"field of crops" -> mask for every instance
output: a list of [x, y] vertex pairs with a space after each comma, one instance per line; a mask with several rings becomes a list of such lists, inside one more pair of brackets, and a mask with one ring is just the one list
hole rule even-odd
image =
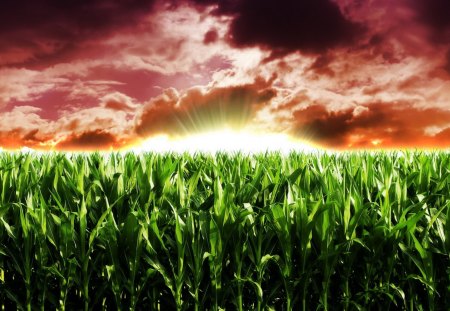
[[380, 153], [262, 155], [220, 154], [216, 156], [162, 154], [92, 154], [88, 155], [1, 153], [0, 161], [0, 303], [4, 309], [79, 310], [271, 310], [351, 310], [366, 309], [449, 310], [450, 303], [450, 155], [446, 153], [404, 152]]

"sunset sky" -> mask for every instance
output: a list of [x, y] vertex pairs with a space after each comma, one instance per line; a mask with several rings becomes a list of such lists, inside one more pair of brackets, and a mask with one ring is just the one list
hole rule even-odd
[[321, 147], [335, 149], [386, 148], [441, 148], [450, 146], [450, 0], [177, 0], [169, 1], [147, 0], [40, 0], [3, 0], [0, 4], [0, 147], [7, 149], [33, 148], [47, 150], [72, 150], [119, 149], [137, 145], [155, 136], [182, 137], [228, 129], [254, 133], [281, 134], [307, 141]]

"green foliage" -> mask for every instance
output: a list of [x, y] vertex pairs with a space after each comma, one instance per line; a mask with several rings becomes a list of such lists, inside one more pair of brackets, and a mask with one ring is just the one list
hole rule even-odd
[[1, 153], [0, 158], [0, 304], [3, 309], [38, 310], [101, 310], [299, 310], [363, 310], [367, 309], [448, 310], [450, 304], [450, 154], [435, 152], [400, 152], [309, 154], [293, 153], [288, 156], [272, 153], [251, 156], [240, 154], [195, 155], [159, 154], [51, 154]]

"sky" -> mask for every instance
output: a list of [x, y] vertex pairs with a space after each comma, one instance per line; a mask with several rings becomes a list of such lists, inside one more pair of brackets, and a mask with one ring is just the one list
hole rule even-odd
[[185, 137], [226, 129], [270, 135], [278, 133], [325, 148], [341, 150], [383, 148], [445, 148], [450, 146], [450, 0], [440, 0], [120, 0], [116, 1], [100, 0], [3, 0], [0, 4], [0, 148], [5, 149], [30, 148], [44, 150], [113, 150], [126, 149], [158, 136]]

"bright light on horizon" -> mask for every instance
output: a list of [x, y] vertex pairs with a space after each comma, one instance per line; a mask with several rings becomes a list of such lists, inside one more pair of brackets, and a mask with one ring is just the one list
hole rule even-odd
[[261, 152], [272, 151], [284, 153], [288, 153], [294, 151], [313, 151], [318, 149], [311, 144], [303, 141], [297, 140], [285, 134], [280, 133], [262, 134], [258, 134], [245, 131], [235, 131], [226, 129], [217, 131], [195, 134], [183, 137], [173, 138], [167, 135], [160, 135], [147, 139], [140, 145], [131, 149], [136, 152], [174, 152], [181, 153], [186, 152], [190, 153], [201, 152], [205, 153], [228, 152], [261, 153]]

